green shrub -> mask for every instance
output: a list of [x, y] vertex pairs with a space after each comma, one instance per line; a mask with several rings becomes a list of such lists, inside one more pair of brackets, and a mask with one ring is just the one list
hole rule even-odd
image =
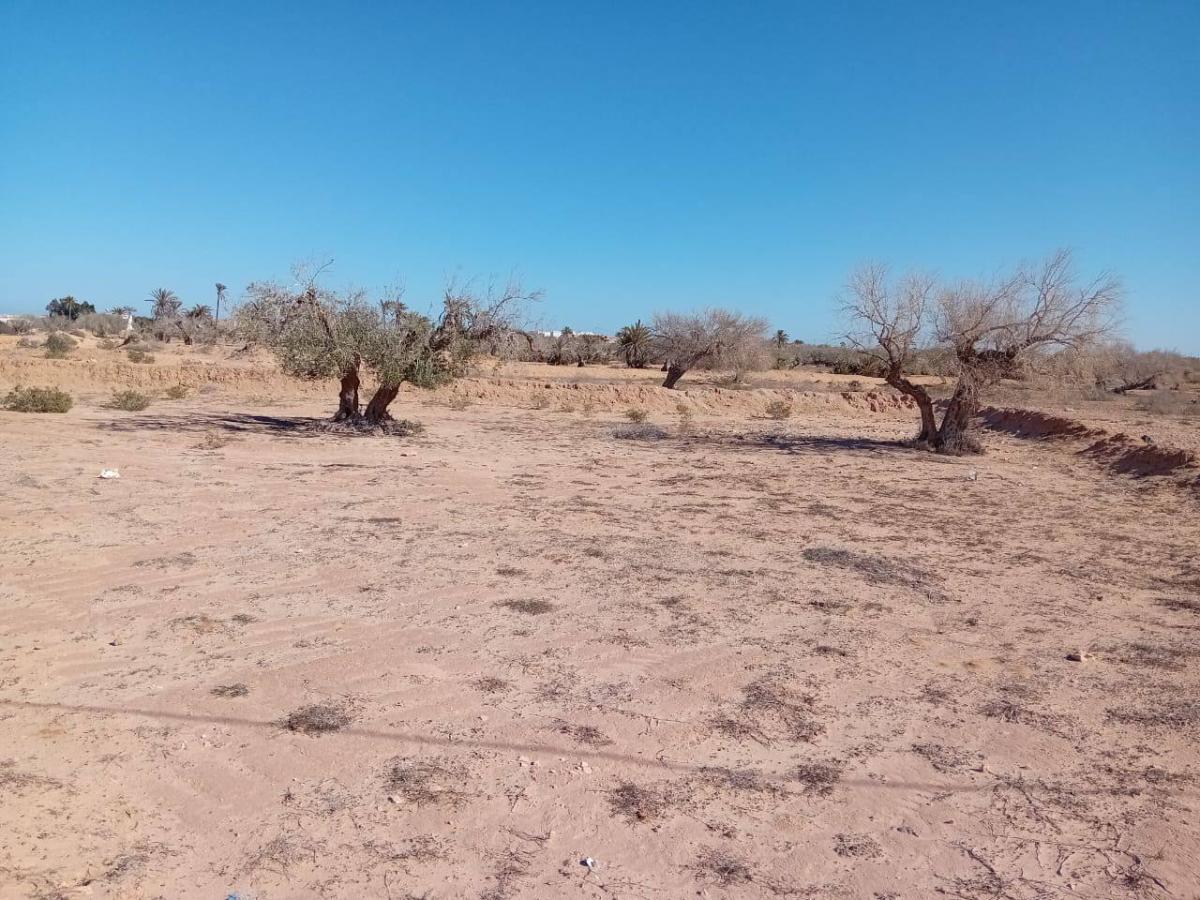
[[131, 349], [127, 351], [127, 357], [131, 362], [149, 364], [153, 363], [155, 359], [153, 355], [142, 350], [138, 349]]
[[60, 332], [54, 332], [47, 338], [44, 345], [46, 358], [63, 359], [78, 346], [77, 342], [67, 335]]
[[145, 410], [151, 404], [151, 398], [147, 395], [134, 390], [125, 390], [114, 394], [109, 404], [110, 408], [133, 412]]
[[53, 387], [41, 388], [16, 386], [5, 398], [3, 404], [4, 408], [11, 411], [33, 413], [67, 413], [73, 405], [73, 398], [67, 393]]
[[190, 394], [190, 390], [186, 385], [178, 384], [167, 389], [165, 394], [168, 399], [175, 400], [180, 400], [185, 398]]

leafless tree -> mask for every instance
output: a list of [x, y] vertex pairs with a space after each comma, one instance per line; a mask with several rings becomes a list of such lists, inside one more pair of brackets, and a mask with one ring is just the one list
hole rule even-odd
[[872, 262], [852, 272], [843, 304], [843, 313], [854, 322], [856, 330], [847, 335], [847, 342], [878, 360], [883, 369], [885, 381], [899, 392], [914, 399], [920, 413], [921, 427], [916, 439], [919, 444], [931, 445], [936, 438], [937, 426], [932, 399], [926, 388], [909, 377], [916, 354], [930, 342], [930, 333], [928, 312], [935, 287], [933, 276], [915, 273], [906, 274], [893, 286], [886, 266]]
[[[1014, 374], [1022, 359], [1055, 348], [1079, 348], [1113, 334], [1122, 293], [1119, 279], [1106, 272], [1085, 284], [1077, 279], [1069, 250], [1059, 250], [1038, 264], [1021, 266], [1012, 272], [988, 281], [964, 281], [938, 288], [929, 276], [906, 276], [893, 288], [882, 266], [864, 266], [851, 276], [844, 308], [859, 327], [853, 338], [857, 346], [870, 349], [884, 362], [887, 382], [915, 400], [921, 413], [920, 443], [944, 453], [980, 452], [972, 423], [979, 409], [981, 392], [999, 379]], [[957, 369], [956, 385], [939, 426], [934, 428], [933, 407], [926, 390], [906, 377], [915, 351], [928, 343], [942, 344], [953, 353]]]
[[762, 319], [723, 309], [707, 309], [693, 314], [661, 313], [654, 315], [651, 328], [653, 355], [663, 361], [666, 374], [663, 387], [672, 389], [687, 372], [695, 368], [730, 364], [743, 371], [751, 353], [760, 352], [765, 340], [767, 323]]

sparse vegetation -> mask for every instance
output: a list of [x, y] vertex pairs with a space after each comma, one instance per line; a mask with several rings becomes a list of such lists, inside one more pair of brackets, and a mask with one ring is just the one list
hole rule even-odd
[[765, 413], [768, 418], [775, 420], [784, 420], [791, 417], [793, 410], [793, 406], [790, 402], [780, 399], [774, 399], [767, 403], [765, 409]]
[[649, 418], [649, 414], [648, 410], [641, 408], [628, 408], [624, 414], [625, 418], [634, 423], [643, 423]]
[[149, 407], [152, 401], [151, 397], [144, 393], [131, 389], [114, 393], [108, 405], [112, 409], [135, 412], [144, 410]]
[[3, 402], [4, 409], [15, 412], [32, 413], [67, 413], [74, 403], [70, 394], [53, 387], [42, 388], [17, 386], [8, 393]]
[[78, 347], [78, 342], [65, 333], [55, 332], [48, 336], [44, 344], [46, 358], [57, 359], [65, 358]]
[[283, 722], [283, 727], [290, 731], [310, 735], [316, 735], [339, 731], [349, 726], [353, 719], [343, 704], [334, 703], [320, 703], [302, 707], [289, 714]]
[[155, 362], [155, 356], [152, 354], [140, 349], [132, 348], [127, 350], [127, 359], [131, 362], [141, 364], [151, 364]]
[[182, 384], [177, 384], [168, 388], [165, 392], [166, 399], [175, 400], [179, 400], [187, 398], [191, 392], [187, 386]]

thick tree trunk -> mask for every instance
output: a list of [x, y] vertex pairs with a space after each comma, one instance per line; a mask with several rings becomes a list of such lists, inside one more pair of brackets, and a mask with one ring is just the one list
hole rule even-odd
[[911, 397], [915, 402], [919, 411], [921, 423], [920, 432], [914, 441], [919, 445], [927, 447], [933, 446], [938, 430], [932, 400], [926, 389], [922, 386], [912, 382], [898, 373], [889, 373], [886, 378], [887, 383], [904, 395]]
[[673, 389], [677, 383], [687, 371], [679, 366], [669, 365], [665, 368], [667, 374], [662, 386], [668, 389]]
[[379, 425], [391, 418], [388, 408], [398, 394], [400, 387], [397, 383], [395, 386], [381, 385], [376, 391], [369, 402], [363, 414], [365, 421], [372, 425]]
[[982, 453], [982, 449], [974, 432], [974, 419], [979, 409], [980, 385], [976, 374], [968, 368], [964, 368], [959, 377], [957, 386], [944, 414], [942, 422], [934, 441], [934, 447], [938, 452], [955, 455]]
[[343, 373], [341, 380], [339, 394], [339, 405], [333, 421], [344, 421], [357, 418], [360, 412], [359, 390], [360, 384], [359, 374], [356, 367]]

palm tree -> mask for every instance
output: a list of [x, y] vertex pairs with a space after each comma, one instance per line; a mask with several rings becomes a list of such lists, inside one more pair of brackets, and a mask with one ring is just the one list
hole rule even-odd
[[212, 317], [212, 310], [208, 305], [198, 304], [185, 311], [185, 316], [189, 319], [197, 320], [202, 319], [207, 319]]
[[168, 289], [160, 287], [151, 292], [150, 298], [146, 301], [153, 303], [152, 316], [155, 320], [169, 320], [178, 318], [182, 306], [182, 302], [174, 292]]
[[617, 333], [618, 355], [624, 359], [628, 367], [640, 369], [645, 368], [649, 361], [652, 333], [650, 328], [644, 324], [639, 319], [632, 325], [623, 326]]
[[226, 285], [219, 282], [215, 283], [216, 295], [216, 311], [215, 320], [219, 321], [221, 303], [224, 298], [226, 289]]
[[782, 349], [789, 341], [789, 336], [782, 328], [776, 331], [773, 341], [776, 347]]

